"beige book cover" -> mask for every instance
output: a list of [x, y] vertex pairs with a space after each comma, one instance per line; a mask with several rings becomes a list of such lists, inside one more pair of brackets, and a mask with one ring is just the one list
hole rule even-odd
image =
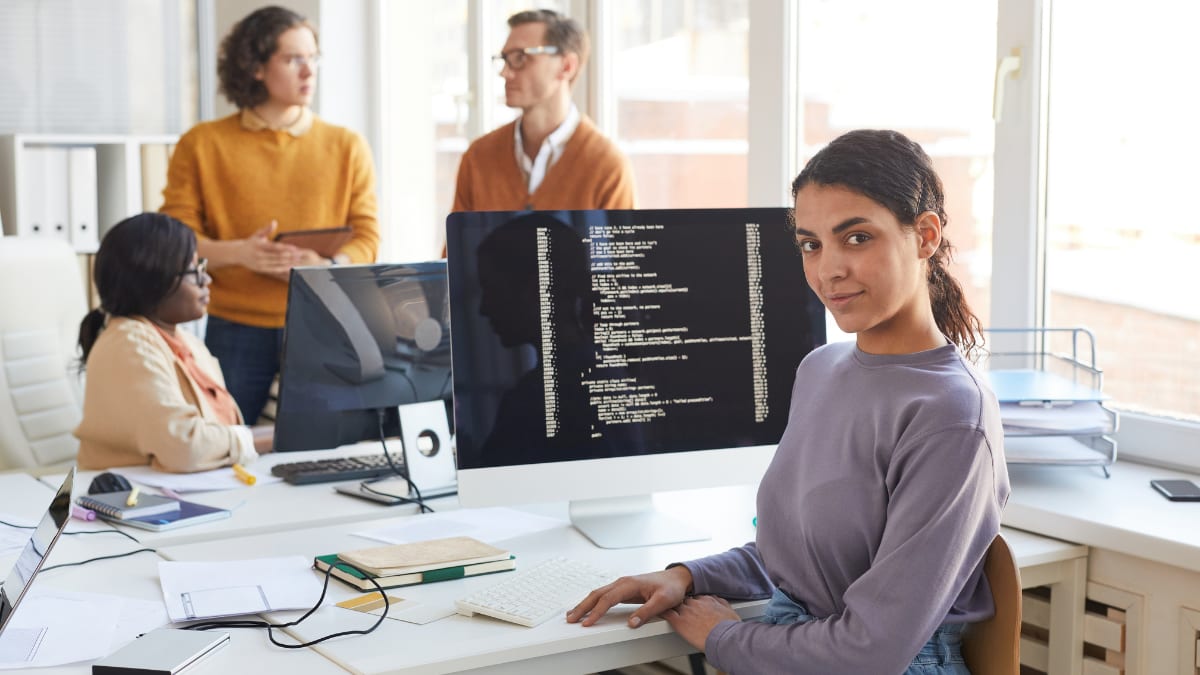
[[339, 553], [338, 558], [374, 575], [385, 576], [418, 572], [454, 566], [458, 566], [509, 559], [510, 553], [470, 537], [451, 537], [403, 544], [375, 547]]

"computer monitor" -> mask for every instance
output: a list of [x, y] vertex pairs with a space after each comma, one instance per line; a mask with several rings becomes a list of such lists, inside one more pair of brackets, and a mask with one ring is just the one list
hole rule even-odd
[[806, 283], [787, 208], [455, 213], [447, 221], [459, 494], [467, 506], [569, 501], [573, 524], [601, 547], [618, 547], [705, 538], [653, 512], [651, 495], [655, 492], [758, 482], [786, 425], [794, 373], [803, 356], [825, 341], [825, 310]]
[[443, 400], [448, 414], [451, 395], [449, 313], [445, 261], [406, 264], [383, 264], [294, 268], [291, 275], [284, 333], [274, 439], [275, 451], [323, 449], [379, 438], [381, 415], [384, 436], [396, 436], [400, 432], [397, 405]]

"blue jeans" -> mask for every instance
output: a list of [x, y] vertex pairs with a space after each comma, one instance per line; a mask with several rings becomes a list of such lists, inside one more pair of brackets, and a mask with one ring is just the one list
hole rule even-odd
[[239, 407], [246, 424], [253, 425], [260, 415], [267, 401], [271, 385], [279, 369], [282, 346], [283, 329], [254, 327], [225, 320], [209, 315], [205, 340], [206, 346], [219, 361], [227, 388]]
[[[935, 630], [933, 635], [906, 669], [903, 675], [970, 675], [961, 652], [961, 635], [967, 624], [944, 624]], [[793, 600], [783, 591], [776, 589], [759, 622], [771, 624], [783, 624], [804, 623], [818, 618], [808, 613], [806, 608]]]

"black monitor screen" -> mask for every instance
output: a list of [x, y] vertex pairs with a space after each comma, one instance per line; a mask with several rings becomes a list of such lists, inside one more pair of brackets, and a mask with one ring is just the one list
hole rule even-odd
[[460, 469], [776, 444], [786, 425], [791, 387], [799, 360], [825, 340], [824, 308], [807, 286], [787, 209], [738, 209], [455, 213], [447, 221], [458, 464]]
[[397, 405], [451, 398], [449, 315], [445, 262], [294, 268], [290, 281], [274, 442], [277, 451], [330, 448], [380, 437], [380, 410], [384, 415], [384, 434], [398, 435]]

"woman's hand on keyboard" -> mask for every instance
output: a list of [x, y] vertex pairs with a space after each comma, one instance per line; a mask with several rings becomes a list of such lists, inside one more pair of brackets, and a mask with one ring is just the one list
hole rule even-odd
[[684, 566], [678, 565], [663, 571], [621, 578], [610, 584], [594, 590], [582, 601], [567, 613], [567, 622], [572, 623], [581, 622], [583, 626], [592, 626], [610, 609], [619, 603], [639, 602], [644, 604], [629, 617], [628, 624], [631, 628], [637, 628], [648, 620], [682, 603], [687, 596], [692, 584], [691, 572]]

